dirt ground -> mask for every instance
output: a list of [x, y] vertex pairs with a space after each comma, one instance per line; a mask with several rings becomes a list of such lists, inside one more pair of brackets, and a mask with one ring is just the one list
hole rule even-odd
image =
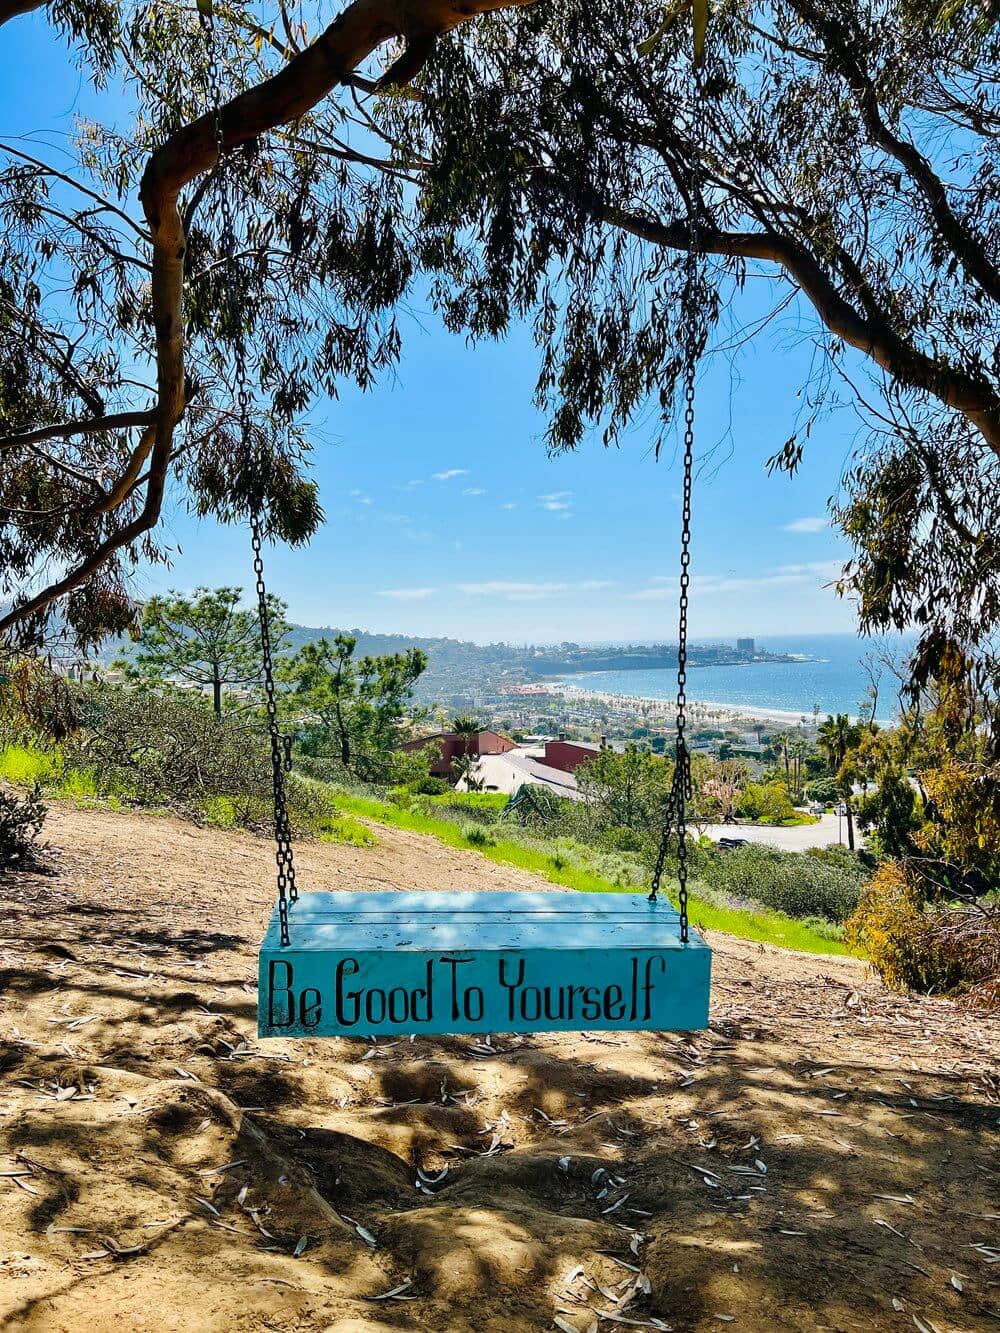
[[[272, 901], [270, 846], [246, 835], [201, 830], [176, 820], [59, 808], [50, 813], [48, 872], [7, 877], [0, 942], [0, 1328], [18, 1330], [474, 1330], [478, 1333], [630, 1327], [685, 1330], [1000, 1329], [1000, 1043], [996, 1018], [938, 1001], [887, 995], [855, 961], [790, 954], [717, 936], [711, 1030], [696, 1034], [594, 1034], [366, 1042], [343, 1040], [258, 1043], [255, 1034], [255, 949]], [[299, 850], [303, 887], [539, 887], [533, 877], [403, 832], [381, 829], [373, 850], [317, 844]]]

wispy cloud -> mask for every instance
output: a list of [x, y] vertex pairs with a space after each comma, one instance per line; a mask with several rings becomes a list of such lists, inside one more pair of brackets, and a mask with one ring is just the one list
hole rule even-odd
[[[691, 581], [692, 596], [707, 597], [787, 586], [819, 587], [839, 577], [841, 566], [836, 560], [778, 566], [755, 576], [713, 575], [694, 575]], [[651, 586], [628, 593], [626, 599], [635, 601], [654, 600], [674, 600], [678, 592], [676, 576], [656, 576], [651, 581]]]
[[458, 591], [468, 596], [479, 597], [491, 597], [509, 601], [537, 601], [577, 592], [591, 592], [609, 589], [615, 585], [612, 580], [584, 580], [572, 582], [535, 582], [491, 581], [479, 583], [462, 583], [457, 585]]
[[783, 526], [782, 530], [789, 533], [804, 534], [817, 534], [826, 530], [829, 526], [829, 520], [823, 516], [808, 516], [791, 521]]
[[354, 499], [359, 503], [366, 506], [370, 506], [373, 502], [370, 496], [366, 495], [362, 490], [354, 488], [349, 493], [350, 497]]
[[573, 500], [573, 491], [559, 491], [550, 493], [539, 495], [538, 500], [542, 508], [562, 519], [568, 519], [572, 516]]
[[485, 489], [480, 487], [465, 487], [462, 492], [463, 495], [473, 497], [485, 495], [486, 493]]
[[381, 590], [377, 592], [378, 596], [400, 601], [417, 601], [426, 599], [437, 593], [438, 589], [433, 587], [415, 587], [413, 588], [401, 588]]
[[469, 470], [462, 468], [453, 468], [433, 474], [432, 479], [441, 482], [445, 482], [457, 477], [469, 475]]
[[499, 506], [501, 510], [507, 511], [511, 511], [517, 508], [516, 502], [505, 502]]

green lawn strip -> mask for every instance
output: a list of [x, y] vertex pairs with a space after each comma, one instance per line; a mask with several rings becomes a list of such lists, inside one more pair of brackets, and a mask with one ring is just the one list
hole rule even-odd
[[[339, 811], [398, 828], [434, 837], [452, 847], [475, 852], [498, 864], [511, 865], [539, 875], [554, 884], [584, 892], [630, 892], [592, 872], [565, 863], [557, 864], [556, 858], [490, 833], [495, 840], [485, 845], [471, 843], [459, 825], [372, 799], [336, 790], [334, 798]], [[689, 915], [696, 924], [749, 940], [817, 954], [847, 954], [847, 950], [839, 941], [825, 938], [806, 924], [778, 913], [749, 911], [706, 902], [693, 893], [689, 900]]]

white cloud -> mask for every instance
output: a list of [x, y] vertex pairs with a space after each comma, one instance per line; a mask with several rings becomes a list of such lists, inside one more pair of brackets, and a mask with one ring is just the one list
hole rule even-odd
[[571, 517], [573, 491], [558, 491], [538, 496], [539, 502], [544, 509], [557, 514], [561, 517], [567, 518]]
[[[755, 576], [712, 575], [694, 575], [691, 580], [691, 592], [693, 597], [706, 597], [786, 586], [797, 586], [817, 588], [836, 579], [839, 575], [841, 567], [839, 562], [832, 560], [779, 566]], [[671, 600], [677, 597], [678, 587], [676, 576], [655, 576], [651, 581], [652, 586], [626, 594], [628, 600]]]
[[423, 600], [434, 595], [438, 590], [432, 587], [416, 587], [414, 588], [403, 588], [380, 590], [376, 595], [382, 597], [400, 601], [414, 601]]
[[468, 596], [497, 598], [508, 601], [536, 601], [574, 592], [591, 592], [607, 589], [615, 585], [611, 580], [586, 580], [574, 582], [536, 582], [493, 581], [478, 583], [465, 583], [457, 585], [459, 591]]
[[517, 506], [515, 502], [507, 502], [500, 505], [500, 509], [506, 511], [510, 511], [515, 510]]
[[829, 519], [823, 516], [807, 516], [793, 521], [783, 526], [782, 530], [789, 533], [806, 534], [817, 534], [828, 529], [829, 525]]
[[469, 475], [469, 469], [455, 468], [433, 474], [432, 479], [437, 481], [444, 482], [457, 477]]
[[478, 487], [468, 487], [463, 489], [462, 494], [466, 496], [472, 496], [472, 497], [485, 495], [486, 493], [485, 489]]

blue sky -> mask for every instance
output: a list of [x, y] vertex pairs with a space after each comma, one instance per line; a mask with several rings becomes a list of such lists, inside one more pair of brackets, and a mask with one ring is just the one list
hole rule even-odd
[[[340, 402], [319, 404], [310, 417], [325, 525], [308, 549], [268, 553], [268, 582], [300, 623], [491, 640], [670, 640], [675, 634], [680, 465], [669, 448], [657, 462], [650, 453], [651, 423], [637, 426], [620, 449], [606, 452], [595, 438], [574, 454], [549, 459], [542, 441], [544, 422], [531, 404], [536, 355], [527, 332], [475, 348], [444, 332], [417, 296], [404, 319], [405, 355], [396, 375], [365, 395], [346, 385]], [[700, 472], [695, 495], [693, 633], [700, 637], [852, 631], [854, 610], [826, 587], [847, 551], [826, 523], [826, 506], [850, 452], [858, 421], [847, 409], [816, 424], [797, 477], [767, 476], [765, 462], [790, 434], [802, 401], [796, 396], [813, 356], [814, 321], [807, 308], [794, 306], [736, 360], [720, 355], [701, 375], [698, 406]], [[0, 88], [0, 136], [71, 133], [74, 115], [94, 109], [94, 94], [70, 66], [64, 49], [36, 16], [10, 22], [0, 35], [5, 76]], [[175, 552], [172, 567], [141, 572], [140, 591], [250, 582], [247, 533], [191, 517], [181, 496], [172, 497], [164, 531]], [[762, 315], [776, 289], [752, 280], [730, 317], [733, 326]]]

